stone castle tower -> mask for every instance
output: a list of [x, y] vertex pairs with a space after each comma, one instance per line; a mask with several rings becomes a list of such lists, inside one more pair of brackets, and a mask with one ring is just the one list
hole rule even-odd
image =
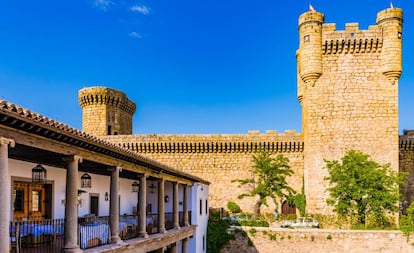
[[104, 87], [88, 87], [80, 90], [78, 94], [78, 99], [79, 103], [82, 108], [82, 125], [83, 131], [97, 136], [108, 135], [116, 135], [120, 134], [124, 135], [128, 134], [132, 134], [132, 117], [136, 109], [136, 104], [127, 98], [127, 96], [122, 92], [117, 90]]
[[390, 163], [393, 169], [398, 170], [399, 155], [398, 150], [399, 141], [398, 130], [398, 80], [402, 72], [402, 29], [403, 13], [401, 9], [395, 8], [389, 8], [378, 13], [376, 23], [367, 30], [359, 30], [358, 23], [346, 24], [345, 30], [337, 31], [334, 24], [324, 24], [324, 14], [317, 12], [306, 12], [299, 17], [299, 28], [300, 44], [297, 53], [298, 83], [298, 98], [302, 107], [304, 146], [304, 166], [305, 190], [307, 198], [307, 208], [314, 213], [329, 213], [326, 204], [327, 193], [325, 190], [328, 185], [324, 179], [327, 175], [327, 171], [324, 167], [324, 160], [340, 159], [347, 150], [355, 149], [370, 154], [373, 159], [381, 163]]
[[[307, 200], [307, 209], [312, 213], [331, 213], [325, 202], [327, 197], [325, 177], [328, 173], [324, 167], [324, 160], [340, 159], [348, 149], [357, 149], [369, 154], [378, 162], [391, 164], [392, 168], [398, 171], [399, 161], [398, 111], [398, 80], [402, 71], [401, 63], [402, 9], [391, 8], [378, 12], [376, 25], [371, 26], [366, 30], [359, 30], [357, 23], [347, 24], [345, 30], [337, 31], [334, 24], [324, 24], [324, 14], [317, 12], [306, 12], [299, 17], [299, 28], [300, 44], [297, 53], [298, 81], [298, 98], [302, 107], [302, 134], [287, 130], [284, 134], [269, 130], [264, 135], [255, 130], [245, 134], [177, 135], [132, 135], [132, 116], [135, 111], [135, 105], [120, 91], [102, 87], [85, 88], [79, 91], [79, 102], [83, 110], [83, 130], [104, 139], [187, 172], [201, 177], [211, 182], [209, 202], [210, 206], [225, 207], [228, 201], [236, 201], [246, 213], [252, 210], [252, 199], [239, 200], [237, 196], [248, 189], [238, 187], [232, 180], [251, 177], [252, 155], [256, 152], [258, 146], [266, 147], [273, 155], [282, 154], [290, 160], [290, 166], [296, 172], [287, 182], [299, 193], [304, 180]], [[411, 140], [404, 141], [405, 169], [411, 168], [414, 146]], [[279, 207], [281, 213], [291, 210], [285, 201]], [[274, 208], [271, 202], [270, 211]]]

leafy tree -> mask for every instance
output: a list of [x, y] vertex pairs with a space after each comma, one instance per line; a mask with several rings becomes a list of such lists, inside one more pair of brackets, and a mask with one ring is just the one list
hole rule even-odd
[[370, 159], [370, 156], [359, 151], [349, 150], [340, 161], [336, 160], [331, 161], [325, 160], [329, 175], [324, 179], [329, 181], [330, 185], [328, 189], [330, 197], [327, 201], [328, 204], [334, 207], [334, 211], [341, 217], [349, 217], [353, 220], [366, 225], [367, 219], [375, 221], [377, 224], [384, 224], [388, 213], [398, 211], [398, 202], [400, 198], [399, 188], [402, 184], [406, 175], [403, 173], [398, 173], [392, 170], [389, 164], [382, 165]]
[[267, 206], [267, 197], [271, 198], [277, 207], [278, 205], [277, 199], [284, 199], [296, 192], [292, 189], [287, 183], [285, 178], [293, 174], [293, 170], [290, 168], [288, 159], [282, 155], [277, 155], [274, 159], [266, 149], [261, 149], [260, 152], [252, 157], [253, 165], [252, 167], [253, 177], [245, 179], [237, 179], [232, 182], [239, 182], [239, 187], [245, 185], [252, 185], [252, 190], [247, 193], [240, 194], [237, 198], [241, 199], [245, 197], [258, 197], [254, 207], [254, 220], [260, 212], [261, 205]]
[[237, 203], [233, 202], [231, 202], [231, 201], [227, 203], [227, 207], [230, 211], [230, 212], [234, 213], [238, 213], [241, 212], [241, 208], [240, 207]]

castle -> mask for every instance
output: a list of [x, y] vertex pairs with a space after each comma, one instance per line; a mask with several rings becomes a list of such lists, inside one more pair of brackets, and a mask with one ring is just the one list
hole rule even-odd
[[[324, 23], [324, 14], [314, 11], [303, 13], [299, 18], [299, 48], [296, 53], [297, 61], [297, 95], [302, 108], [302, 134], [292, 130], [281, 134], [271, 130], [263, 134], [256, 131], [250, 131], [246, 134], [132, 135], [132, 118], [136, 105], [121, 91], [103, 87], [90, 87], [79, 90], [79, 103], [82, 107], [83, 130], [108, 141], [198, 176], [212, 182], [210, 189], [210, 206], [225, 207], [228, 201], [235, 201], [240, 204], [243, 210], [250, 211], [252, 207], [251, 199], [238, 200], [237, 196], [249, 188], [239, 188], [231, 180], [251, 177], [252, 153], [256, 152], [259, 146], [263, 146], [275, 154], [282, 154], [288, 158], [295, 174], [287, 180], [293, 188], [300, 192], [303, 182], [307, 201], [307, 210], [311, 213], [329, 213], [331, 209], [325, 204], [328, 194], [325, 190], [328, 183], [323, 179], [327, 175], [324, 160], [340, 159], [348, 149], [357, 149], [369, 154], [373, 159], [381, 163], [390, 163], [393, 170], [412, 171], [414, 166], [414, 134], [408, 130], [403, 136], [398, 136], [398, 81], [402, 71], [402, 33], [403, 11], [398, 8], [388, 8], [377, 13], [376, 24], [371, 26], [366, 30], [360, 30], [357, 23], [346, 24], [345, 30], [336, 30], [335, 24]], [[414, 189], [408, 182], [403, 189], [406, 196], [403, 205], [409, 204], [412, 200], [408, 193]], [[282, 203], [282, 212], [289, 209], [286, 203]]]

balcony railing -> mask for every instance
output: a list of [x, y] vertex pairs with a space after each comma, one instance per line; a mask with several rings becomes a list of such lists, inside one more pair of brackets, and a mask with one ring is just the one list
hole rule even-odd
[[85, 217], [79, 218], [79, 224], [78, 228], [79, 232], [79, 237], [78, 241], [81, 249], [91, 248], [103, 245], [110, 243], [110, 235], [109, 216], [89, 216]]
[[48, 220], [34, 221], [26, 221], [10, 222], [10, 252], [19, 252], [26, 253], [24, 252], [37, 253], [53, 253], [62, 251], [64, 234], [64, 219], [46, 219]]
[[[62, 251], [64, 240], [64, 219], [49, 219], [40, 221], [26, 221], [10, 222], [10, 252], [29, 253], [57, 253]], [[110, 220], [109, 216], [88, 216], [78, 218], [78, 242], [81, 249], [86, 249], [96, 247], [110, 243]], [[125, 215], [120, 217], [119, 224], [119, 234], [122, 240], [136, 238], [139, 236], [139, 220], [137, 215]], [[158, 214], [148, 214], [146, 218], [146, 230], [149, 235], [159, 233], [159, 218]], [[173, 213], [165, 213], [165, 226], [166, 230], [173, 229]], [[184, 225], [184, 213], [179, 211], [179, 223], [182, 228]], [[189, 222], [191, 225], [191, 211], [189, 211]]]

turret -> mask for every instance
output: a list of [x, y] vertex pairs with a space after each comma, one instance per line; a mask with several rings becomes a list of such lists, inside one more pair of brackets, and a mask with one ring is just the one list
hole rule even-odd
[[[297, 55], [299, 64], [298, 65], [299, 74], [304, 83], [313, 85], [322, 73], [322, 25], [324, 22], [324, 14], [314, 11], [310, 11], [303, 14], [299, 17], [299, 27], [298, 25], [300, 39], [299, 50]], [[298, 90], [301, 90], [300, 86]], [[302, 82], [298, 82], [299, 84]]]
[[120, 134], [127, 135], [132, 134], [132, 117], [136, 109], [136, 104], [127, 98], [127, 96], [122, 92], [114, 89], [103, 87], [89, 87], [79, 90], [78, 95], [78, 99], [79, 103], [82, 108], [82, 125], [83, 131], [97, 136], [108, 135], [115, 135]]
[[381, 58], [382, 64], [382, 73], [387, 76], [391, 80], [396, 81], [400, 76], [402, 72], [402, 33], [403, 13], [402, 9], [398, 8], [389, 8], [378, 12], [376, 22], [379, 27], [381, 27], [383, 35], [383, 46]]

